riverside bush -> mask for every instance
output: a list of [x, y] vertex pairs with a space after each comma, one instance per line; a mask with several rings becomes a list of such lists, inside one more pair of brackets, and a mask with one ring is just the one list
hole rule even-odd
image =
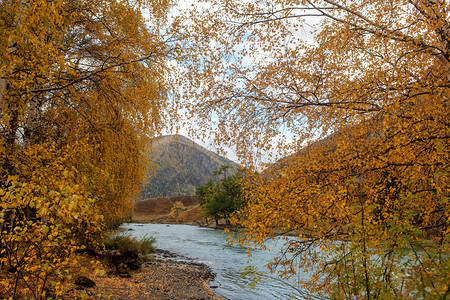
[[55, 158], [50, 148], [44, 145], [30, 148], [25, 152], [23, 160], [27, 162], [22, 169], [22, 176], [8, 176], [7, 180], [0, 187], [0, 298], [15, 299], [31, 298], [36, 299], [46, 299], [52, 294], [57, 297], [61, 296], [63, 292], [63, 278], [70, 278], [70, 266], [77, 265], [77, 260], [73, 252], [87, 248], [99, 248], [98, 241], [102, 240], [102, 227], [103, 217], [98, 211], [95, 204], [95, 199], [90, 198], [82, 179], [77, 181], [77, 172], [75, 168], [70, 169], [66, 167], [65, 157]]
[[105, 242], [105, 248], [109, 250], [117, 250], [123, 252], [129, 250], [135, 250], [140, 253], [143, 254], [153, 253], [156, 250], [154, 244], [156, 240], [153, 236], [145, 236], [139, 239], [132, 237], [128, 235], [119, 235], [107, 238]]

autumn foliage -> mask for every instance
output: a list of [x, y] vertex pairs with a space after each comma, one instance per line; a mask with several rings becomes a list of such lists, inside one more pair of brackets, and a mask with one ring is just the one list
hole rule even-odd
[[[310, 276], [300, 282], [305, 291], [335, 299], [444, 299], [450, 296], [449, 227], [450, 217], [449, 194], [450, 3], [442, 0], [342, 1], [245, 1], [233, 0], [199, 1], [199, 5], [171, 16], [172, 26], [165, 28], [172, 1], [126, 1], [6, 0], [0, 2], [0, 229], [0, 284], [7, 297], [46, 298], [49, 278], [59, 278], [71, 260], [70, 254], [86, 245], [94, 247], [103, 225], [116, 223], [131, 210], [131, 200], [143, 176], [141, 150], [162, 128], [173, 106], [167, 107], [171, 76], [177, 76], [190, 111], [200, 121], [191, 130], [217, 128], [211, 135], [218, 144], [234, 146], [242, 162], [251, 167], [260, 154], [277, 148], [284, 159], [260, 175], [249, 174], [243, 189], [248, 206], [235, 217], [248, 233], [241, 243], [253, 242], [260, 245], [277, 230], [296, 234], [299, 239], [287, 239], [284, 253], [269, 266], [285, 278], [306, 270]], [[62, 288], [56, 279], [52, 288], [59, 294]], [[150, 17], [145, 20], [140, 10], [145, 10]]]
[[59, 279], [72, 275], [67, 272], [68, 267], [75, 265], [76, 260], [72, 253], [89, 247], [92, 249], [99, 246], [103, 236], [103, 217], [99, 212], [95, 199], [90, 197], [85, 180], [75, 179], [81, 174], [74, 168], [66, 168], [67, 155], [55, 157], [50, 145], [40, 145], [27, 148], [23, 153], [26, 164], [21, 170], [27, 177], [26, 182], [18, 176], [9, 176], [2, 189], [1, 216], [0, 260], [1, 264], [0, 283], [2, 297], [21, 298], [27, 295], [35, 299], [41, 299], [55, 295], [60, 296], [63, 289]]
[[449, 193], [450, 6], [448, 1], [280, 1], [218, 1], [208, 7], [209, 14], [199, 8], [197, 12], [202, 21], [192, 25], [199, 42], [211, 56], [205, 59], [202, 67], [194, 71], [199, 84], [192, 92], [199, 100], [193, 108], [205, 125], [215, 124], [218, 130], [214, 134], [217, 143], [235, 146], [242, 161], [251, 164], [256, 162], [258, 154], [277, 146], [281, 154], [288, 156], [258, 176], [249, 176], [246, 188], [249, 205], [241, 214], [239, 219], [247, 234], [242, 243], [250, 241], [260, 245], [277, 230], [297, 235], [299, 239], [287, 239], [283, 254], [270, 264], [274, 272], [286, 277], [305, 271], [311, 276], [299, 282], [306, 291], [336, 299], [443, 299], [450, 296], [449, 227], [450, 218]]
[[[96, 247], [105, 226], [118, 223], [131, 212], [133, 197], [138, 190], [144, 174], [144, 151], [152, 137], [159, 134], [163, 126], [162, 117], [173, 108], [166, 109], [167, 83], [166, 59], [171, 50], [161, 35], [161, 25], [170, 2], [166, 1], [145, 5], [144, 1], [136, 1], [132, 4], [122, 1], [7, 0], [0, 3], [0, 283], [0, 297], [16, 299], [27, 297], [46, 299], [51, 291], [58, 296], [62, 292], [60, 281], [66, 274], [67, 266], [74, 262], [71, 255], [76, 250]], [[147, 11], [150, 20], [144, 19], [141, 11]]]

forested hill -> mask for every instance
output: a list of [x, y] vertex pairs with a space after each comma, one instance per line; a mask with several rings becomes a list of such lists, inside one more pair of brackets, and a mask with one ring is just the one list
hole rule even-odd
[[179, 195], [191, 195], [195, 193], [196, 187], [203, 185], [210, 179], [213, 178], [213, 171], [218, 169], [223, 165], [228, 165], [232, 167], [227, 172], [232, 175], [237, 171], [238, 165], [234, 162], [202, 147], [186, 137], [179, 135], [171, 135], [167, 136], [163, 136], [153, 143], [152, 150], [150, 156], [151, 161], [157, 165], [154, 173], [149, 175], [141, 190], [140, 199], [144, 199], [158, 197], [163, 197]]

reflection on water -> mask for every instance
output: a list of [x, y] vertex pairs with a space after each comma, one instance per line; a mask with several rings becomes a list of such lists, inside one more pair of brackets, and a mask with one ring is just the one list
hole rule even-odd
[[266, 278], [252, 289], [250, 287], [251, 278], [240, 276], [244, 268], [251, 265], [257, 267], [259, 271], [268, 272], [265, 264], [281, 249], [282, 242], [272, 241], [268, 245], [271, 251], [259, 250], [252, 251], [251, 261], [247, 256], [247, 249], [243, 247], [227, 245], [227, 240], [228, 234], [218, 230], [193, 226], [183, 225], [148, 224], [127, 224], [120, 226], [133, 236], [140, 237], [147, 235], [151, 235], [156, 237], [156, 244], [157, 248], [166, 250], [192, 258], [209, 265], [216, 275], [215, 284], [219, 285], [214, 291], [219, 295], [234, 300], [249, 299], [286, 299], [290, 297], [293, 299], [302, 299], [294, 288], [288, 286], [275, 279]]

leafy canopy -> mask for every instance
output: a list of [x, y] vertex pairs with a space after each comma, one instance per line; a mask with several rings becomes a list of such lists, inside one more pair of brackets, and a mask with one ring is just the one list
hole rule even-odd
[[[165, 122], [165, 118], [177, 105], [170, 106], [167, 97], [170, 88], [167, 59], [177, 54], [165, 36], [166, 15], [172, 1], [149, 2], [137, 0], [132, 2], [111, 0], [5, 0], [0, 2], [0, 279], [0, 297], [46, 299], [51, 288], [59, 295], [62, 289], [57, 278], [64, 276], [74, 251], [86, 247], [96, 247], [105, 226], [120, 222], [132, 209], [133, 197], [138, 190], [143, 177], [144, 150], [152, 138], [160, 134]], [[143, 16], [144, 9], [149, 17], [147, 21]], [[56, 280], [52, 287], [51, 280]]]
[[[207, 11], [199, 9], [192, 14], [200, 20], [188, 28], [197, 34], [197, 44], [207, 56], [199, 68], [192, 67], [192, 82], [197, 84], [189, 97], [200, 100], [193, 104], [192, 111], [198, 114], [202, 125], [216, 124], [218, 130], [213, 134], [218, 144], [235, 145], [241, 160], [251, 165], [256, 161], [255, 153], [270, 149], [282, 131], [288, 132], [294, 142], [286, 144], [282, 137], [278, 146], [279, 152], [292, 154], [260, 176], [249, 176], [245, 190], [249, 205], [241, 214], [240, 223], [248, 233], [246, 239], [260, 244], [277, 229], [295, 233], [300, 239], [286, 241], [285, 252], [270, 265], [281, 275], [288, 277], [298, 272], [309, 271], [312, 277], [301, 282], [306, 290], [333, 298], [395, 299], [430, 298], [443, 299], [449, 296], [449, 187], [450, 5], [448, 1], [433, 0], [385, 1], [330, 1], [218, 1], [210, 2]], [[313, 42], [303, 41], [302, 35], [315, 22], [320, 22]]]
[[213, 174], [218, 176], [223, 175], [217, 184], [211, 179], [204, 185], [197, 188], [196, 190], [196, 194], [200, 199], [202, 208], [206, 216], [211, 216], [215, 218], [217, 224], [218, 224], [218, 220], [224, 218], [228, 225], [233, 214], [244, 206], [244, 202], [242, 196], [242, 186], [243, 172], [241, 171], [229, 176], [227, 174], [227, 170], [232, 167], [227, 165], [222, 165], [220, 169], [214, 171]]

